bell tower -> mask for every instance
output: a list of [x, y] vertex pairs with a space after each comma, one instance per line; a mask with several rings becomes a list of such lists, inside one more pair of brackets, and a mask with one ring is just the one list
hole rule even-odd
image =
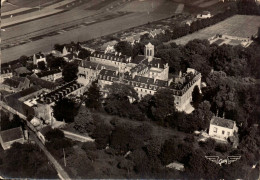
[[154, 44], [153, 46], [150, 42], [146, 45], [145, 46], [145, 57], [148, 58], [148, 62], [151, 62], [154, 56]]

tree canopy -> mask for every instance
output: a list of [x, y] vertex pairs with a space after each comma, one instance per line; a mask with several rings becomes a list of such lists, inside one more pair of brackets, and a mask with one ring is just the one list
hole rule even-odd
[[97, 81], [93, 81], [91, 85], [88, 89], [86, 93], [84, 94], [86, 95], [85, 106], [92, 109], [97, 109], [101, 108], [101, 100], [102, 94], [101, 96], [100, 90], [98, 86], [98, 82]]
[[55, 105], [53, 107], [53, 115], [57, 121], [65, 121], [66, 123], [68, 122], [72, 122], [74, 121], [74, 117], [76, 113], [75, 103], [71, 100], [67, 98], [63, 98], [55, 102]]
[[67, 63], [64, 67], [62, 73], [62, 74], [64, 81], [69, 82], [75, 80], [77, 77], [78, 69], [78, 65], [76, 63], [72, 62], [71, 63]]

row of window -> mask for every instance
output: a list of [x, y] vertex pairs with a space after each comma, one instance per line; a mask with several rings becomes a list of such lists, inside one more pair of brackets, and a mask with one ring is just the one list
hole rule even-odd
[[[214, 127], [213, 130], [214, 133], [217, 133], [218, 132], [218, 128]], [[223, 129], [222, 131], [222, 135], [225, 135], [225, 131]], [[227, 135], [230, 136], [230, 132], [227, 132]]]
[[[140, 92], [145, 92], [146, 93], [153, 94], [154, 92], [153, 91], [145, 90], [144, 90], [140, 88]], [[139, 91], [139, 88], [135, 88], [136, 91]]]

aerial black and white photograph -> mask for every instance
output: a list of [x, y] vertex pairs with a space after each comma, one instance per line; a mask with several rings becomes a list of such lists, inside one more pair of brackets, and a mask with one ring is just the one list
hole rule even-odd
[[148, 179], [197, 180], [260, 180], [260, 0], [1, 0], [1, 25], [0, 40], [1, 44], [0, 59], [1, 64], [0, 85], [0, 179], [70, 180], [107, 179]]

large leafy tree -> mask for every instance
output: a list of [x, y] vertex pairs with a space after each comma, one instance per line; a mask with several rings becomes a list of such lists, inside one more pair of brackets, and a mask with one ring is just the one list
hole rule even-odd
[[86, 132], [90, 134], [92, 134], [95, 127], [94, 126], [94, 119], [91, 112], [87, 109], [85, 107], [81, 106], [78, 112], [74, 122], [75, 122], [74, 129], [75, 129], [81, 133], [86, 133]]
[[82, 48], [79, 53], [78, 56], [78, 58], [83, 59], [85, 59], [89, 57], [91, 53], [91, 52], [87, 50]]
[[1, 131], [6, 130], [18, 127], [23, 126], [23, 121], [18, 115], [14, 115], [13, 118], [14, 119], [9, 120], [9, 118], [8, 114], [2, 111], [1, 112], [1, 120], [0, 129], [3, 130]]
[[155, 93], [154, 98], [154, 104], [151, 109], [153, 117], [154, 120], [159, 122], [163, 124], [164, 124], [164, 122], [165, 118], [175, 112], [175, 108], [173, 92], [171, 89], [160, 89]]
[[76, 113], [75, 103], [71, 100], [67, 98], [63, 98], [55, 102], [55, 105], [53, 107], [53, 114], [57, 121], [73, 122], [74, 120], [74, 116]]
[[196, 85], [193, 90], [192, 95], [192, 102], [193, 100], [192, 105], [195, 107], [193, 108], [198, 108], [198, 107], [202, 100], [202, 95], [201, 95], [199, 87]]
[[144, 117], [136, 104], [130, 102], [135, 102], [139, 100], [138, 95], [136, 91], [134, 90], [132, 86], [127, 85], [119, 83], [113, 83], [112, 85], [108, 86], [107, 87], [108, 92], [109, 92], [104, 104], [104, 109], [109, 113], [114, 115], [118, 115], [122, 117], [127, 117], [133, 119], [139, 120], [143, 120], [143, 116]]
[[133, 52], [133, 48], [130, 43], [129, 43], [126, 41], [122, 41], [118, 42], [115, 46], [115, 50], [118, 52], [121, 52], [123, 55], [132, 56]]
[[76, 63], [72, 62], [71, 63], [67, 63], [64, 67], [62, 73], [64, 81], [68, 82], [72, 81], [77, 78], [78, 69], [78, 65]]
[[56, 57], [51, 54], [50, 54], [46, 56], [46, 59], [48, 68], [53, 69], [57, 69], [61, 67], [64, 67], [66, 63], [66, 62], [63, 57]]
[[65, 137], [63, 132], [61, 130], [57, 129], [53, 129], [49, 131], [48, 131], [45, 136], [46, 138], [46, 140], [51, 141], [54, 139], [61, 139]]
[[36, 145], [31, 144], [27, 144], [13, 143], [11, 148], [6, 151], [3, 155], [3, 165], [0, 165], [0, 169], [1, 175], [5, 175], [5, 177], [9, 179], [14, 178], [31, 178], [36, 179], [34, 178], [47, 179], [53, 179], [57, 178], [56, 172], [52, 169], [54, 168], [49, 165], [48, 166], [48, 161], [45, 155], [40, 150]]
[[38, 69], [43, 70], [45, 70], [46, 66], [45, 62], [44, 61], [40, 61], [39, 63], [38, 61]]
[[99, 86], [98, 88], [98, 83], [97, 81], [93, 81], [87, 92], [85, 93], [86, 97], [87, 95], [85, 103], [86, 107], [93, 109], [99, 109], [101, 106], [101, 96], [102, 98], [100, 91]]

